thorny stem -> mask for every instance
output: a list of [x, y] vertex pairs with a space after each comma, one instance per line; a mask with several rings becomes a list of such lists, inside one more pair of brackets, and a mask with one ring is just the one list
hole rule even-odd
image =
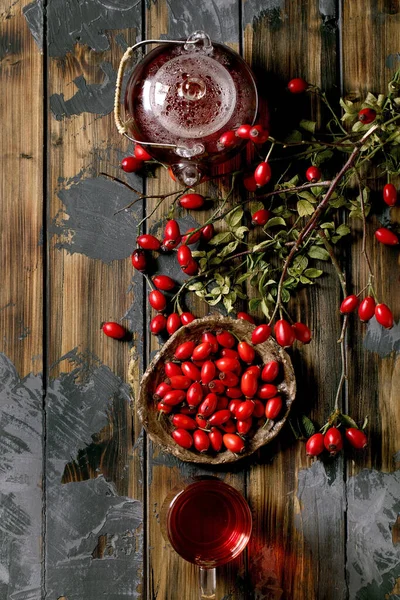
[[362, 249], [361, 251], [366, 261], [369, 271], [370, 279], [374, 277], [374, 276], [370, 259], [366, 249], [366, 240], [367, 236], [366, 229], [366, 221], [365, 206], [363, 192], [359, 175], [357, 170], [355, 167], [354, 172], [356, 178], [359, 190], [361, 211], [362, 213], [363, 230], [362, 245]]
[[344, 174], [353, 166], [357, 156], [360, 151], [362, 146], [366, 139], [379, 128], [379, 125], [375, 125], [368, 130], [355, 146], [349, 158], [332, 181], [324, 197], [315, 210], [312, 216], [300, 232], [295, 244], [292, 248], [284, 263], [280, 279], [278, 285], [276, 305], [269, 322], [271, 324], [281, 303], [283, 284], [289, 267], [293, 258], [304, 239], [314, 230], [322, 213], [327, 206], [335, 190]]

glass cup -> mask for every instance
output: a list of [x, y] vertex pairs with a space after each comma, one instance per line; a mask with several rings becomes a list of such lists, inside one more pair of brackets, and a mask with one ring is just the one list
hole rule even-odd
[[249, 506], [243, 496], [234, 488], [215, 477], [195, 477], [178, 489], [174, 489], [165, 499], [161, 511], [161, 526], [164, 537], [181, 557], [190, 562], [199, 566], [200, 599], [214, 600], [216, 592], [216, 568], [236, 558], [245, 548], [250, 538], [252, 527], [252, 518]]

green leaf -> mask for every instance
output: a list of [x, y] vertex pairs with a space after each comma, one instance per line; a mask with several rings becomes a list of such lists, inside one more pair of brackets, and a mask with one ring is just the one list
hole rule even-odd
[[282, 288], [281, 294], [281, 298], [284, 303], [285, 303], [289, 302], [290, 298], [290, 292], [286, 289], [288, 288]]
[[240, 205], [228, 215], [225, 218], [225, 220], [229, 226], [229, 227], [234, 228], [241, 222], [244, 213], [243, 209]]
[[317, 153], [316, 154], [314, 158], [314, 164], [319, 167], [322, 163], [328, 160], [333, 156], [333, 151], [327, 149]]
[[314, 203], [316, 202], [316, 198], [314, 194], [308, 191], [304, 191], [300, 193], [298, 193], [298, 196], [303, 199], [307, 200], [312, 203]]
[[343, 224], [337, 228], [335, 233], [340, 236], [342, 237], [346, 235], [350, 234], [350, 229], [347, 225]]
[[214, 299], [210, 300], [208, 300], [208, 304], [211, 306], [214, 306], [220, 302], [222, 298], [222, 295], [220, 295]]
[[312, 257], [311, 258], [325, 261], [329, 260], [329, 253], [324, 248], [317, 246], [313, 246], [309, 249], [308, 254], [308, 256]]
[[313, 283], [312, 282], [312, 281], [306, 277], [302, 275], [300, 277], [300, 282], [305, 285]]
[[239, 284], [243, 283], [245, 281], [250, 277], [252, 276], [252, 272], [250, 271], [251, 272], [247, 272], [239, 276], [236, 281]]
[[313, 134], [315, 133], [316, 123], [316, 122], [304, 119], [300, 121], [300, 127], [306, 131]]
[[216, 273], [214, 277], [216, 282], [219, 286], [222, 286], [224, 283], [224, 278], [220, 273]]
[[258, 201], [252, 201], [249, 206], [251, 214], [252, 215], [258, 211], [264, 209], [264, 206], [262, 202]]
[[191, 291], [196, 291], [200, 290], [204, 288], [204, 284], [201, 282], [196, 282], [188, 286], [188, 289]]
[[226, 297], [223, 300], [224, 307], [226, 308], [228, 314], [232, 311], [233, 305], [232, 301], [230, 298]]
[[313, 268], [309, 268], [304, 271], [304, 275], [309, 278], [311, 279], [320, 277], [323, 273], [323, 271], [319, 269]]
[[219, 254], [219, 258], [223, 258], [229, 254], [231, 254], [237, 247], [239, 243], [239, 241], [238, 240], [234, 240], [222, 248]]
[[337, 199], [331, 200], [329, 201], [329, 205], [333, 207], [334, 208], [338, 208], [346, 204], [346, 201], [344, 197], [343, 196], [339, 196]]
[[249, 303], [249, 309], [251, 312], [257, 310], [261, 303], [262, 298], [252, 298]]
[[320, 226], [321, 229], [330, 229], [334, 230], [335, 226], [333, 222], [325, 222], [327, 223], [322, 223]]
[[210, 240], [209, 244], [212, 245], [216, 245], [225, 244], [233, 240], [233, 236], [231, 232], [220, 232]]
[[284, 138], [284, 142], [289, 143], [298, 142], [302, 140], [302, 134], [301, 132], [297, 130], [293, 130], [289, 135]]
[[221, 294], [221, 290], [220, 287], [214, 287], [209, 293], [210, 295], [215, 296], [219, 295]]
[[314, 213], [314, 209], [311, 203], [307, 200], [299, 200], [297, 203], [297, 211], [300, 217], [313, 214]]
[[345, 414], [341, 414], [341, 419], [343, 423], [344, 423], [346, 427], [349, 427], [358, 429], [358, 427], [355, 421], [349, 416]]
[[261, 309], [264, 315], [265, 315], [268, 319], [270, 315], [267, 303], [266, 302], [264, 297], [261, 301]]
[[192, 250], [192, 256], [195, 258], [201, 258], [206, 256], [206, 252], [204, 251]]
[[308, 264], [308, 260], [306, 256], [302, 255], [295, 257], [294, 261], [293, 262], [293, 268], [295, 272], [296, 273], [300, 274], [301, 273], [307, 268]]
[[234, 235], [240, 239], [243, 239], [245, 234], [245, 233], [249, 231], [248, 227], [244, 226], [241, 226], [234, 230]]
[[282, 226], [286, 226], [286, 223], [283, 218], [279, 217], [274, 217], [270, 219], [269, 220], [266, 225], [265, 228], [269, 228], [281, 225]]
[[315, 429], [314, 425], [310, 419], [305, 415], [304, 414], [300, 416], [301, 420], [301, 425], [307, 437], [311, 437], [315, 433]]

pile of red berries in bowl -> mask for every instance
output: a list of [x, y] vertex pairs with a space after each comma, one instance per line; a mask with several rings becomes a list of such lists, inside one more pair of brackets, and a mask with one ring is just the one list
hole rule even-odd
[[213, 464], [232, 462], [253, 452], [274, 438], [283, 426], [295, 396], [295, 377], [289, 356], [272, 338], [254, 346], [251, 342], [251, 335], [256, 326], [246, 321], [217, 316], [212, 316], [195, 320], [172, 335], [152, 361], [142, 379], [139, 397], [136, 406], [138, 414], [151, 439], [167, 451], [183, 460]]

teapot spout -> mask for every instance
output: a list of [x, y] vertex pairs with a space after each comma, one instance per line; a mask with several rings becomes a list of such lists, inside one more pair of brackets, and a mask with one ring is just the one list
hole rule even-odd
[[195, 163], [189, 162], [182, 162], [173, 165], [172, 170], [177, 180], [185, 186], [190, 188], [200, 182], [204, 174]]

